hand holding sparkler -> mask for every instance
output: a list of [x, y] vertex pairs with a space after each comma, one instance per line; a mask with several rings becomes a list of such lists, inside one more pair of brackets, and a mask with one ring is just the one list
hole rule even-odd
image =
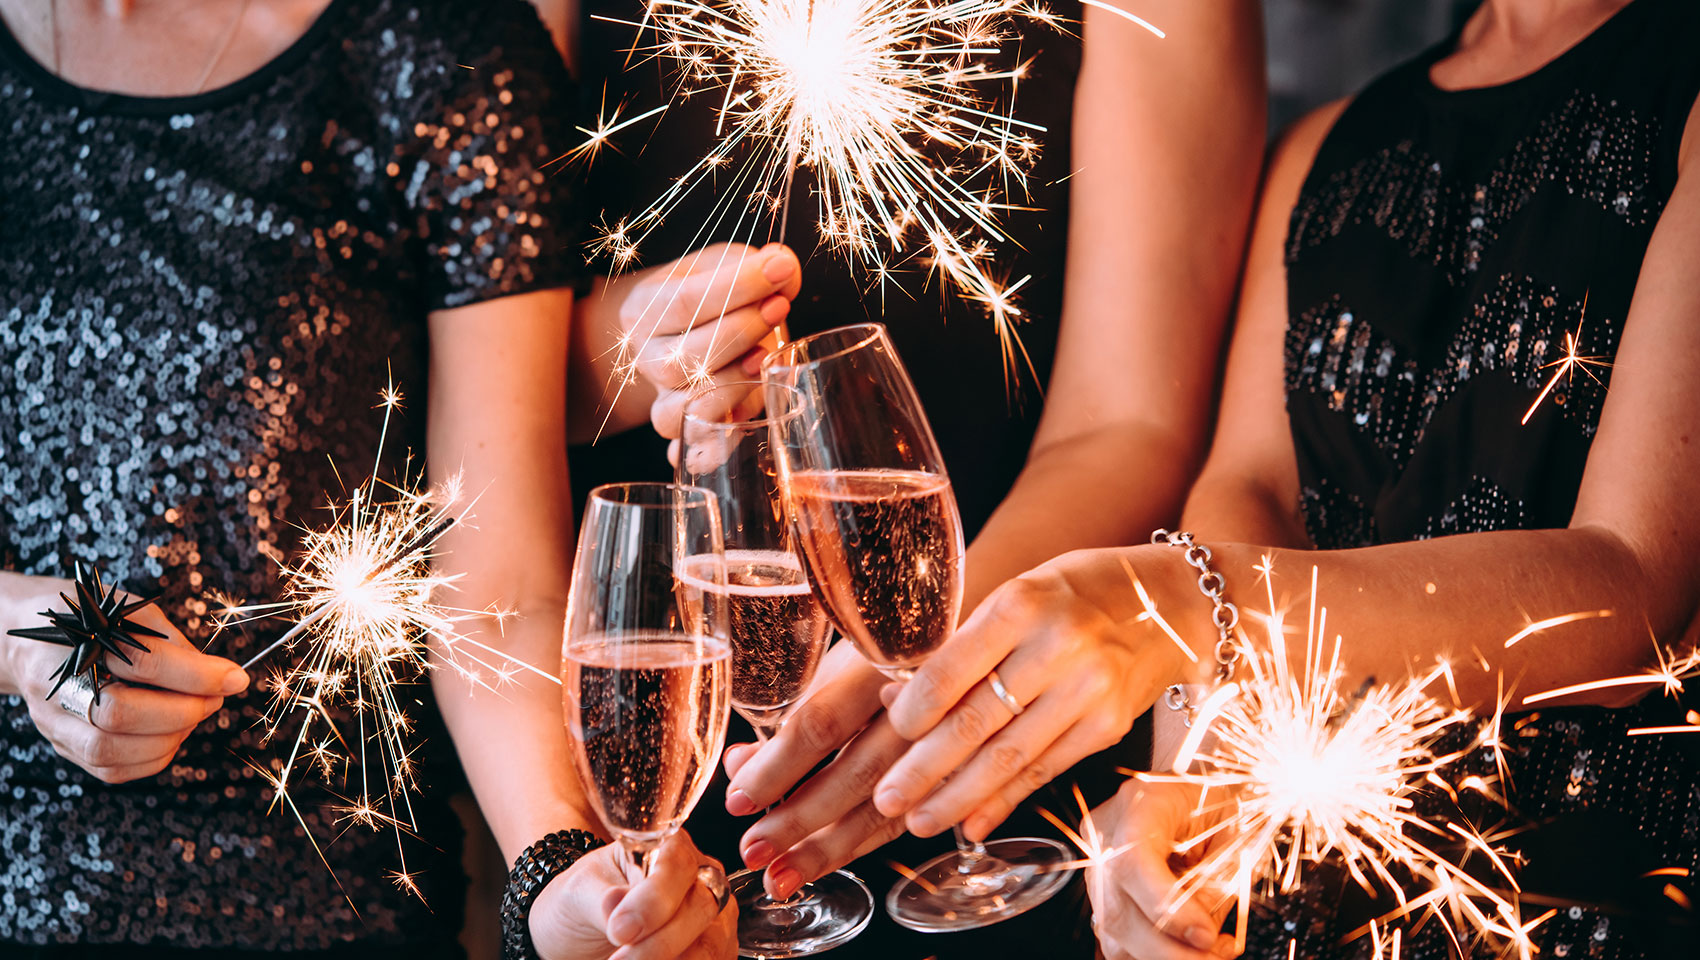
[[[613, 370], [617, 386], [640, 378], [657, 391], [650, 413], [655, 429], [670, 440], [670, 458], [676, 460], [684, 405], [694, 394], [716, 383], [747, 380], [759, 375], [761, 360], [776, 341], [775, 329], [784, 323], [802, 282], [797, 255], [779, 243], [757, 249], [743, 244], [718, 244], [639, 275], [629, 282], [619, 310], [620, 336], [614, 348]], [[727, 410], [743, 398], [728, 397]], [[759, 410], [760, 397], [751, 400]]]
[[1180, 783], [1148, 783], [1130, 779], [1107, 803], [1091, 811], [1087, 820], [1097, 841], [1095, 849], [1084, 850], [1087, 863], [1087, 891], [1091, 902], [1098, 940], [1106, 960], [1130, 960], [1134, 958], [1173, 958], [1177, 960], [1205, 960], [1213, 956], [1235, 956], [1233, 936], [1220, 933], [1225, 917], [1211, 914], [1194, 899], [1171, 905], [1168, 900], [1180, 880], [1168, 862], [1173, 850], [1197, 830], [1198, 787]]

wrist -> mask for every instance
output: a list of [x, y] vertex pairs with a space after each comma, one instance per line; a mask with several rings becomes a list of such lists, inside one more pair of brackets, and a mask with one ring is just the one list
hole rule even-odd
[[554, 879], [578, 863], [586, 854], [605, 845], [605, 841], [588, 831], [569, 829], [550, 833], [528, 846], [514, 859], [501, 905], [502, 943], [502, 960], [529, 960], [538, 956], [531, 936], [530, 911], [538, 896]]

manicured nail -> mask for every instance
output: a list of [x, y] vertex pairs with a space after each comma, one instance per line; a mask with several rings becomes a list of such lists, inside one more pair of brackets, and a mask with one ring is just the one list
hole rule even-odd
[[883, 685], [878, 693], [883, 706], [889, 709], [901, 693], [903, 687], [902, 683], [893, 682]]
[[775, 871], [770, 871], [768, 875], [772, 898], [782, 900], [788, 898], [801, 884], [801, 876], [797, 871], [789, 867], [782, 867]]
[[754, 376], [760, 375], [764, 362], [768, 355], [768, 351], [758, 346], [743, 361], [742, 368], [747, 375]]
[[233, 666], [226, 674], [222, 682], [221, 693], [226, 696], [239, 693], [248, 687], [249, 679], [247, 673], [240, 668]]
[[607, 931], [610, 941], [619, 944], [626, 944], [635, 941], [642, 932], [642, 924], [640, 920], [629, 915], [622, 915], [611, 920]]
[[742, 853], [742, 858], [746, 867], [753, 870], [765, 867], [775, 858], [777, 851], [773, 844], [763, 839], [756, 839], [748, 844]]
[[734, 816], [747, 816], [756, 812], [759, 808], [743, 790], [732, 790], [726, 795], [725, 806], [728, 813]]
[[918, 812], [909, 816], [907, 824], [911, 833], [919, 837], [929, 837], [939, 832], [941, 828], [936, 819], [932, 814], [924, 812]]
[[771, 283], [779, 283], [789, 278], [795, 272], [796, 262], [795, 258], [787, 252], [776, 252], [768, 255], [763, 266], [763, 276]]
[[1214, 946], [1216, 939], [1215, 934], [1203, 926], [1194, 925], [1187, 928], [1184, 938], [1193, 946], [1202, 950], [1207, 950]]
[[902, 814], [905, 810], [906, 801], [902, 793], [894, 788], [885, 788], [879, 790], [875, 798], [875, 805], [877, 810], [888, 817], [894, 817]]
[[760, 313], [764, 322], [771, 327], [776, 327], [785, 321], [790, 309], [790, 301], [783, 296], [774, 295], [762, 303]]

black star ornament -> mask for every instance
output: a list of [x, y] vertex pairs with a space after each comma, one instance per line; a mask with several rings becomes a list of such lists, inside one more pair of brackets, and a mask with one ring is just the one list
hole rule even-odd
[[149, 652], [142, 639], [165, 639], [165, 634], [129, 619], [131, 614], [153, 603], [153, 598], [125, 600], [116, 586], [107, 589], [97, 570], [78, 564], [74, 582], [77, 599], [60, 594], [69, 610], [43, 612], [50, 626], [9, 630], [7, 635], [70, 647], [67, 657], [51, 676], [56, 681], [46, 696], [50, 700], [68, 680], [80, 674], [89, 675], [95, 703], [99, 703], [101, 674], [105, 669], [105, 657], [111, 654], [127, 664], [132, 662], [124, 647]]

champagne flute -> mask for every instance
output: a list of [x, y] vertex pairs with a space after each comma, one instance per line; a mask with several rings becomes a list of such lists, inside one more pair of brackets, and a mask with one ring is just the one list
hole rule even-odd
[[[732, 655], [731, 705], [749, 722], [762, 743], [778, 731], [814, 678], [831, 629], [827, 614], [810, 589], [784, 509], [769, 433], [784, 424], [766, 416], [721, 415], [726, 403], [763, 389], [760, 382], [740, 382], [715, 386], [691, 399], [684, 412], [677, 480], [715, 493], [724, 534]], [[742, 870], [728, 879], [739, 904], [739, 954], [756, 958], [803, 957], [823, 952], [856, 937], [871, 920], [875, 902], [865, 883], [843, 870], [804, 885], [782, 902], [767, 897], [760, 870]], [[793, 403], [788, 418], [802, 413]]]
[[[824, 332], [783, 345], [763, 366], [768, 409], [777, 424], [775, 444], [787, 504], [810, 579], [841, 631], [878, 670], [905, 681], [955, 630], [962, 597], [963, 532], [949, 477], [915, 390], [882, 325], [864, 324]], [[885, 907], [897, 923], [924, 932], [946, 932], [990, 925], [1031, 909], [1062, 890], [1072, 872], [1066, 847], [1044, 838], [1005, 839], [990, 844], [970, 843], [955, 826], [956, 850], [931, 860], [890, 890]]]
[[[650, 854], [682, 825], [704, 792], [720, 759], [729, 715], [730, 663], [722, 533], [714, 494], [668, 483], [602, 485], [591, 492], [581, 531], [568, 602], [563, 659], [565, 712], [576, 770], [597, 814], [644, 876], [648, 874]], [[698, 873], [720, 899], [726, 883], [712, 867]], [[681, 577], [688, 560], [691, 577]]]

